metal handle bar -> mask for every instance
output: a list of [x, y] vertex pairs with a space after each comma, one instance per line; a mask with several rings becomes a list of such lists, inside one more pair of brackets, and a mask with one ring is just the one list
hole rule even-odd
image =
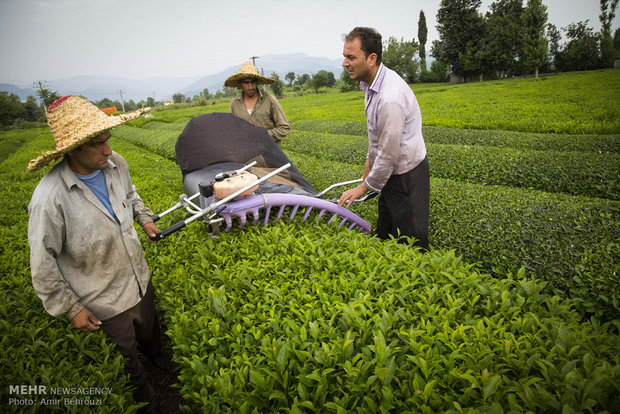
[[[360, 179], [336, 183], [325, 189], [316, 195], [317, 198], [321, 198], [325, 194], [334, 188], [361, 182], [364, 180], [360, 178]], [[358, 199], [354, 200], [354, 202], [361, 202], [366, 201], [375, 197], [380, 193], [373, 191], [371, 191], [366, 194]], [[332, 199], [331, 202], [338, 202], [340, 199]]]
[[153, 217], [153, 222], [155, 222], [159, 220], [166, 215], [174, 211], [187, 205], [187, 201], [188, 202], [196, 198], [201, 194], [199, 192], [195, 194], [188, 198], [186, 194], [182, 194], [180, 197], [180, 201], [174, 205], [174, 206], [163, 212]]
[[352, 184], [357, 183], [362, 181], [362, 178], [354, 180], [348, 181], [333, 184], [316, 195], [317, 198], [320, 198], [325, 194], [334, 188], [341, 186], [349, 185]]

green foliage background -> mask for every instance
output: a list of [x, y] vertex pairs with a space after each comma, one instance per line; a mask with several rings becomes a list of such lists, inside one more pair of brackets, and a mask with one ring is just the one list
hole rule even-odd
[[[158, 305], [180, 369], [179, 387], [193, 407], [204, 407], [207, 412], [530, 412], [614, 412], [620, 404], [618, 261], [620, 255], [618, 183], [619, 119], [620, 73], [614, 70], [560, 75], [546, 78], [460, 85], [413, 85], [422, 109], [431, 170], [431, 253], [422, 255], [407, 246], [316, 223], [281, 223], [235, 231], [210, 240], [202, 226], [195, 224], [155, 245], [143, 243], [157, 291]], [[54, 145], [48, 130], [0, 132], [2, 197], [0, 211], [2, 290], [0, 331], [2, 344], [2, 404], [7, 401], [8, 384], [41, 384], [56, 387], [112, 386], [114, 393], [103, 402], [105, 411], [135, 412], [119, 355], [97, 334], [88, 336], [73, 330], [67, 320], [49, 318], [32, 289], [28, 270], [27, 207], [32, 191], [45, 171], [33, 174], [24, 171], [29, 159]], [[286, 153], [316, 189], [361, 175], [366, 143], [362, 95], [358, 92], [286, 98], [281, 101], [293, 127], [283, 146]], [[226, 112], [227, 105], [160, 111], [113, 130], [112, 147], [128, 159], [137, 191], [156, 213], [169, 208], [182, 191], [181, 174], [174, 162], [174, 142], [189, 119], [203, 112]], [[376, 221], [376, 200], [355, 206], [355, 212], [372, 223]], [[168, 222], [186, 217], [178, 211]]]

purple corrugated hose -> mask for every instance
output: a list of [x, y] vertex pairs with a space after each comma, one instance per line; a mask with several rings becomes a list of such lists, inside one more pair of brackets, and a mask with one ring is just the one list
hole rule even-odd
[[349, 222], [348, 228], [353, 229], [357, 227], [365, 233], [369, 233], [371, 229], [370, 224], [349, 210], [329, 201], [307, 196], [295, 194], [269, 193], [265, 194], [260, 194], [236, 200], [225, 204], [225, 208], [218, 213], [226, 222], [226, 226], [225, 231], [229, 231], [232, 227], [232, 219], [236, 217], [240, 220], [239, 228], [243, 228], [247, 222], [247, 214], [252, 214], [252, 220], [251, 225], [257, 225], [260, 218], [260, 209], [266, 208], [263, 224], [268, 224], [271, 209], [276, 206], [279, 210], [275, 222], [277, 222], [282, 216], [286, 207], [292, 207], [293, 209], [289, 219], [293, 219], [300, 207], [306, 208], [306, 212], [302, 221], [305, 222], [312, 210], [315, 209], [319, 211], [319, 219], [327, 212], [333, 214], [327, 223], [330, 224], [337, 217], [341, 218], [340, 227]]

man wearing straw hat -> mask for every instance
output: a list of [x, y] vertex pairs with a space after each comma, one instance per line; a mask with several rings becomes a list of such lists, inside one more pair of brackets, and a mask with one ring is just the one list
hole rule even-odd
[[238, 96], [233, 99], [230, 105], [229, 112], [259, 127], [265, 128], [269, 134], [279, 146], [283, 140], [290, 130], [290, 125], [280, 104], [274, 96], [258, 88], [259, 85], [273, 84], [274, 80], [260, 75], [256, 67], [250, 62], [245, 62], [237, 73], [227, 78], [224, 85], [233, 88], [241, 89], [242, 91]]
[[[151, 238], [159, 231], [152, 220], [153, 212], [146, 207], [133, 186], [125, 159], [111, 150], [108, 140], [111, 128], [138, 117], [144, 110], [118, 116], [108, 116], [87, 100], [76, 96], [63, 96], [50, 105], [47, 114], [48, 123], [55, 140], [56, 148], [43, 154], [29, 163], [28, 170], [34, 172], [59, 158], [64, 158], [42, 177], [33, 194], [29, 207], [29, 222], [28, 235], [33, 286], [47, 312], [56, 317], [66, 316], [75, 328], [88, 333], [101, 329], [117, 347], [126, 360], [126, 369], [135, 388], [134, 395], [136, 401], [152, 402], [155, 395], [144, 367], [138, 357], [138, 350], [158, 366], [165, 367], [169, 362], [161, 350], [160, 329], [154, 304], [154, 293], [150, 275], [139, 238], [133, 226], [135, 220]], [[155, 411], [154, 404], [149, 404], [145, 410]]]

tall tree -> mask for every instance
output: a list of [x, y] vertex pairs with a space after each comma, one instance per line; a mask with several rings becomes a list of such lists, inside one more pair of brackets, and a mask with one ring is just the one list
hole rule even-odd
[[548, 53], [548, 46], [545, 34], [545, 29], [547, 22], [547, 7], [542, 2], [542, 0], [527, 0], [527, 6], [523, 13], [523, 25], [525, 32], [523, 47], [523, 66], [529, 71], [533, 70], [537, 79], [539, 71], [539, 69], [547, 64], [549, 60]]
[[47, 85], [44, 81], [39, 81], [35, 82], [33, 86], [40, 101], [41, 106], [45, 113], [47, 113], [47, 107], [57, 99], [60, 97], [57, 91], [52, 91]]
[[23, 105], [25, 113], [24, 114], [24, 119], [31, 122], [40, 121], [45, 121], [45, 116], [44, 112], [37, 103], [35, 97], [31, 95], [27, 99]]
[[332, 87], [335, 83], [335, 78], [332, 72], [329, 72], [325, 70], [320, 70], [314, 74], [310, 80], [309, 85], [311, 88], [315, 90], [315, 93], [318, 93], [319, 88], [324, 87], [322, 86], [328, 87]]
[[408, 42], [403, 40], [399, 41], [394, 37], [390, 37], [387, 42], [384, 43], [383, 48], [382, 62], [391, 69], [398, 73], [399, 75], [409, 83], [413, 83], [417, 81], [418, 63], [415, 57], [417, 50], [417, 45], [412, 42]]
[[478, 54], [484, 72], [491, 73], [500, 77], [509, 73], [522, 73], [520, 63], [523, 45], [523, 30], [522, 26], [523, 0], [498, 0], [490, 5], [491, 11], [486, 14], [486, 23]]
[[601, 14], [598, 16], [601, 23], [600, 44], [601, 66], [604, 68], [608, 68], [613, 66], [613, 61], [615, 57], [615, 52], [614, 43], [612, 35], [612, 23], [615, 17], [615, 12], [618, 4], [618, 0], [600, 0], [600, 4]]
[[343, 69], [340, 76], [340, 91], [343, 92], [347, 92], [357, 90], [359, 90], [359, 81], [350, 78], [350, 74], [346, 68], [343, 68]]
[[425, 15], [423, 10], [421, 10], [419, 15], [418, 28], [418, 36], [419, 48], [418, 53], [419, 53], [421, 69], [423, 72], [427, 70], [426, 61], [426, 51], [425, 47], [427, 40], [428, 30], [427, 28]]
[[573, 23], [562, 29], [566, 32], [567, 41], [562, 51], [559, 52], [556, 67], [561, 71], [586, 70], [596, 68], [599, 62], [598, 47], [598, 40], [592, 28], [588, 26], [589, 19], [583, 22]]
[[452, 73], [468, 80], [480, 74], [480, 66], [476, 60], [476, 56], [479, 49], [485, 22], [483, 17], [478, 12], [482, 0], [442, 0], [437, 13], [437, 29], [440, 39], [434, 41], [432, 47], [432, 53], [434, 57], [451, 66]]
[[310, 75], [308, 74], [300, 74], [302, 75], [297, 75], [296, 82], [295, 80], [295, 85], [299, 85], [301, 86], [305, 84], [309, 81], [310, 81]]
[[23, 106], [20, 101], [18, 95], [4, 91], [0, 91], [0, 125], [5, 126], [11, 125], [16, 119], [20, 118], [24, 115], [25, 111]]
[[295, 73], [293, 72], [289, 72], [285, 75], [285, 79], [289, 82], [289, 87], [292, 86], [293, 82], [295, 79]]
[[272, 72], [271, 77], [274, 81], [270, 86], [271, 89], [274, 94], [277, 98], [281, 98], [283, 96], [283, 92], [285, 84], [284, 83], [279, 77], [276, 72]]

